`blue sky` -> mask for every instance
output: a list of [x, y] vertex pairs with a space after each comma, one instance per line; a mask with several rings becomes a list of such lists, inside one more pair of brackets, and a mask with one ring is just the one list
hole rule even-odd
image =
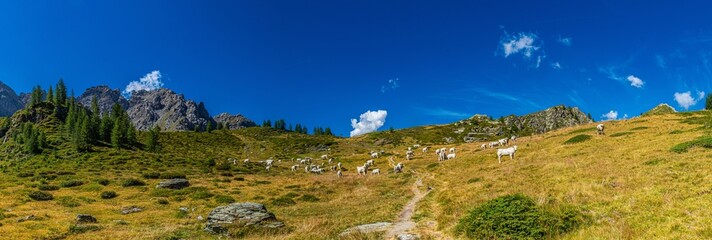
[[62, 77], [78, 95], [88, 87], [101, 84], [124, 90], [131, 81], [136, 81], [154, 71], [159, 71], [163, 86], [205, 103], [212, 116], [222, 112], [241, 113], [256, 121], [284, 118], [290, 123], [329, 127], [346, 137], [352, 129], [351, 121], [367, 111], [386, 110], [387, 117], [381, 129], [452, 122], [477, 113], [492, 115], [524, 114], [560, 104], [578, 106], [598, 120], [610, 117], [636, 116], [660, 103], [668, 103], [679, 110], [704, 108], [699, 94], [712, 92], [712, 24], [708, 16], [712, 3], [697, 1], [651, 3], [647, 1], [448, 1], [56, 1], [1, 1], [0, 9], [0, 79], [19, 92], [28, 92], [33, 85], [49, 86]]

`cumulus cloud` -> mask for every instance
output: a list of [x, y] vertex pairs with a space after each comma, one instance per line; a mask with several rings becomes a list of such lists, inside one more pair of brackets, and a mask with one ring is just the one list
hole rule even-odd
[[566, 46], [567, 46], [567, 47], [572, 45], [572, 38], [570, 37], [563, 37], [559, 36], [557, 39], [558, 42]]
[[137, 81], [133, 81], [128, 84], [123, 92], [123, 95], [130, 96], [133, 92], [143, 90], [155, 90], [160, 88], [164, 85], [162, 81], [163, 77], [159, 70], [156, 70], [149, 73], [142, 77]]
[[677, 102], [679, 106], [687, 110], [690, 107], [696, 105], [700, 100], [704, 99], [705, 93], [701, 91], [697, 91], [697, 98], [693, 97], [690, 91], [686, 91], [688, 92], [678, 92], [674, 93], [674, 98], [676, 102]]
[[616, 111], [611, 110], [611, 111], [607, 113], [602, 115], [603, 120], [616, 120], [618, 116], [618, 112]]
[[385, 93], [390, 90], [394, 90], [400, 87], [398, 78], [394, 78], [396, 79], [389, 79], [386, 85], [382, 85], [381, 88], [381, 92], [384, 93]]
[[351, 125], [353, 129], [350, 133], [351, 137], [357, 136], [368, 133], [373, 132], [384, 125], [386, 120], [387, 115], [387, 111], [383, 110], [371, 111], [370, 110], [360, 115], [360, 120], [355, 119], [351, 119]]
[[630, 75], [625, 79], [630, 82], [631, 86], [638, 88], [642, 88], [642, 87], [644, 84], [643, 80], [633, 75]]
[[516, 54], [522, 54], [526, 58], [531, 58], [534, 53], [542, 47], [538, 46], [537, 45], [538, 38], [536, 34], [523, 32], [518, 34], [514, 35], [505, 34], [505, 35], [500, 42], [501, 48], [504, 54], [505, 58], [511, 55]]

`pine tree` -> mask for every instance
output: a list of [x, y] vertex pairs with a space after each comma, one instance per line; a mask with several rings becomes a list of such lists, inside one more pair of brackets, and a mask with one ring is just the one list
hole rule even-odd
[[41, 88], [38, 84], [38, 86], [34, 87], [31, 94], [30, 102], [30, 106], [33, 107], [39, 104], [43, 101], [43, 93]]
[[135, 127], [133, 125], [128, 119], [129, 118], [124, 118], [128, 121], [124, 124], [127, 126], [126, 129], [126, 142], [124, 142], [128, 145], [134, 145], [137, 141], [137, 131]]
[[325, 135], [334, 136], [334, 135], [329, 127], [327, 127], [324, 132]]
[[591, 120], [593, 121], [592, 115], [589, 113], [587, 113], [587, 117]]
[[114, 148], [118, 149], [121, 147], [123, 130], [121, 127], [121, 122], [118, 118], [114, 120], [113, 128], [111, 132], [111, 143]]
[[79, 112], [79, 116], [77, 122], [76, 130], [73, 133], [72, 139], [76, 150], [81, 152], [90, 150], [89, 131], [90, 119], [88, 115], [87, 115], [85, 110]]
[[55, 103], [59, 105], [66, 105], [67, 97], [67, 90], [65, 85], [63, 79], [60, 78], [56, 86], [56, 90]]
[[47, 93], [46, 100], [46, 101], [50, 103], [54, 103], [54, 95], [52, 86], [50, 86]]
[[106, 142], [110, 142], [111, 140], [111, 134], [113, 127], [113, 121], [110, 116], [104, 116], [101, 120], [99, 128], [99, 139]]
[[100, 110], [98, 105], [98, 101], [95, 95], [94, 97], [93, 95], [91, 103], [91, 107], [92, 115], [99, 116], [100, 116]]
[[711, 93], [707, 95], [705, 109], [708, 110], [712, 110], [712, 93]]
[[206, 131], [209, 133], [211, 133], [213, 129], [213, 127], [211, 121], [209, 121], [207, 122]]
[[146, 151], [154, 152], [158, 152], [160, 147], [159, 146], [159, 138], [160, 128], [157, 126], [153, 127], [148, 133], [148, 137], [146, 140], [145, 147], [146, 145]]

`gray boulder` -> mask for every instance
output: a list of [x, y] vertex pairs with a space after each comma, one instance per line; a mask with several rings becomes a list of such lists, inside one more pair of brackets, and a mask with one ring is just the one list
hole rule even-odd
[[213, 118], [217, 123], [221, 123], [231, 130], [239, 129], [241, 128], [252, 127], [257, 126], [255, 122], [251, 120], [240, 114], [234, 115], [233, 115], [226, 113], [221, 113]]
[[234, 203], [229, 205], [216, 207], [208, 216], [206, 225], [204, 229], [206, 231], [215, 234], [225, 233], [228, 227], [246, 227], [268, 229], [279, 229], [285, 227], [285, 223], [278, 221], [273, 213], [267, 211], [266, 207], [262, 204], [249, 202], [244, 202], [242, 203]]
[[178, 189], [180, 189], [185, 188], [190, 186], [190, 183], [185, 179], [171, 179], [159, 183], [156, 187], [159, 188]]
[[143, 209], [139, 207], [135, 206], [126, 206], [128, 207], [123, 207], [120, 211], [120, 213], [125, 215], [128, 214], [139, 212], [143, 211]]

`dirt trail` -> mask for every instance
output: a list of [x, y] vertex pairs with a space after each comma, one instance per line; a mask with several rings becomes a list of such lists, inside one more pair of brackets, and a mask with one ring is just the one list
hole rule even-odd
[[416, 227], [416, 223], [412, 219], [413, 213], [414, 215], [416, 204], [430, 191], [421, 192], [418, 187], [422, 186], [422, 180], [418, 179], [412, 187], [412, 190], [414, 194], [413, 198], [403, 207], [403, 209], [399, 215], [397, 222], [393, 223], [392, 227], [388, 230], [385, 236], [385, 239], [391, 239], [399, 235], [408, 233], [408, 232]]

